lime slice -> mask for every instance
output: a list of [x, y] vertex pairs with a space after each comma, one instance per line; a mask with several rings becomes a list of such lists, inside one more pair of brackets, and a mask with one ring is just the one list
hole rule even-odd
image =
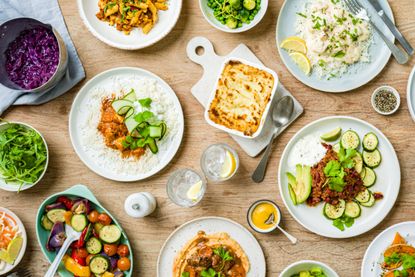
[[340, 127], [337, 127], [337, 128], [329, 132], [322, 135], [321, 134], [321, 139], [329, 142], [337, 140], [340, 137], [342, 130]]
[[16, 237], [10, 242], [7, 248], [7, 251], [3, 250], [4, 249], [0, 250], [0, 259], [5, 261], [5, 262], [9, 264], [13, 264], [17, 257], [19, 253], [23, 243], [23, 238], [21, 237]]
[[187, 198], [195, 202], [197, 201], [200, 195], [201, 190], [202, 190], [203, 183], [201, 180], [190, 187], [187, 192]]
[[227, 150], [226, 152], [224, 164], [222, 166], [220, 177], [223, 178], [227, 178], [233, 174], [236, 168], [236, 161], [234, 156], [231, 152]]

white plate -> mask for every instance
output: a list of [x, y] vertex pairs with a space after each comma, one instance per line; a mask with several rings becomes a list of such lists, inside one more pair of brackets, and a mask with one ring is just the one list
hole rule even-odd
[[314, 267], [318, 267], [321, 268], [327, 277], [339, 277], [339, 276], [332, 268], [325, 264], [321, 262], [310, 260], [303, 260], [294, 263], [290, 265], [286, 268], [283, 271], [279, 276], [280, 277], [290, 277], [302, 271], [307, 271]]
[[[392, 145], [382, 132], [371, 124], [356, 118], [343, 116], [333, 116], [320, 119], [309, 124], [296, 133], [287, 145], [282, 155], [279, 166], [278, 179], [280, 193], [285, 205], [292, 216], [304, 227], [310, 231], [322, 236], [333, 238], [347, 238], [357, 236], [370, 230], [380, 223], [387, 215], [392, 208], [396, 200], [399, 193], [401, 177], [400, 167], [396, 153]], [[379, 201], [373, 207], [369, 208], [362, 207], [362, 215], [357, 219], [352, 227], [346, 228], [343, 232], [332, 225], [332, 221], [325, 218], [322, 213], [323, 205], [322, 203], [315, 207], [310, 207], [305, 204], [294, 206], [290, 198], [288, 190], [286, 172], [294, 172], [295, 168], [290, 168], [287, 161], [294, 146], [300, 139], [310, 134], [315, 134], [320, 135], [341, 126], [343, 132], [349, 129], [356, 131], [361, 139], [367, 132], [373, 132], [379, 138], [379, 144], [378, 148], [382, 155], [382, 161], [379, 167], [375, 169], [377, 176], [376, 184], [370, 189], [374, 192], [382, 192], [385, 198]]]
[[403, 222], [392, 226], [385, 230], [381, 233], [373, 240], [369, 246], [366, 251], [362, 262], [361, 271], [361, 277], [378, 276], [382, 276], [383, 272], [380, 265], [383, 261], [383, 254], [387, 247], [390, 246], [396, 233], [399, 232], [405, 239], [410, 245], [415, 245], [415, 221], [410, 221], [408, 222]]
[[415, 122], [415, 66], [410, 74], [408, 81], [407, 92], [407, 98], [408, 108], [412, 118]]
[[158, 21], [153, 28], [148, 34], [143, 34], [141, 28], [134, 28], [129, 35], [125, 35], [122, 31], [118, 31], [114, 26], [110, 26], [108, 22], [101, 21], [96, 17], [96, 13], [99, 11], [98, 4], [98, 0], [77, 0], [80, 15], [84, 23], [92, 34], [100, 40], [113, 47], [128, 50], [132, 50], [141, 49], [152, 45], [165, 37], [172, 30], [179, 18], [182, 6], [182, 0], [169, 0], [168, 3], [169, 9], [166, 11], [159, 11], [158, 14], [159, 18]]
[[19, 264], [23, 257], [25, 253], [27, 244], [27, 236], [25, 228], [23, 224], [16, 214], [15, 214], [11, 211], [5, 208], [1, 207], [0, 208], [0, 215], [4, 212], [12, 217], [16, 222], [19, 227], [19, 229], [21, 232], [21, 236], [23, 239], [23, 243], [19, 253], [13, 265], [6, 264], [5, 268], [2, 270], [0, 270], [0, 276], [7, 273], [11, 271]]
[[[295, 27], [298, 16], [296, 13], [301, 11], [304, 5], [304, 0], [286, 0], [279, 14], [276, 31], [276, 38], [277, 46], [281, 59], [292, 75], [301, 82], [310, 87], [321, 91], [337, 93], [349, 91], [357, 88], [366, 84], [380, 73], [386, 65], [391, 55], [390, 51], [379, 35], [374, 33], [372, 43], [369, 47], [369, 54], [371, 59], [370, 63], [358, 63], [353, 65], [349, 68], [348, 72], [339, 78], [333, 78], [329, 80], [319, 78], [316, 73], [306, 76], [299, 68], [289, 56], [289, 53], [279, 47], [280, 43], [287, 37], [296, 35]], [[380, 19], [375, 16], [376, 12], [371, 8], [366, 0], [359, 1], [367, 8], [369, 14], [382, 32], [392, 41], [394, 41], [394, 37]], [[387, 0], [378, 0], [388, 16], [394, 21], [393, 14]]]
[[[138, 181], [149, 177], [159, 172], [171, 161], [178, 150], [182, 140], [184, 129], [184, 123], [183, 112], [179, 101], [175, 93], [172, 89], [166, 82], [156, 75], [143, 69], [128, 67], [116, 68], [100, 73], [86, 83], [78, 93], [72, 105], [69, 117], [69, 132], [72, 144], [80, 159], [93, 171], [97, 174], [112, 180], [124, 182]], [[112, 78], [123, 78], [132, 76], [132, 75], [140, 77], [154, 79], [171, 98], [178, 113], [178, 129], [174, 140], [171, 141], [167, 151], [158, 153], [160, 162], [157, 166], [144, 173], [131, 174], [123, 175], [117, 174], [97, 164], [83, 149], [81, 142], [81, 136], [79, 128], [79, 122], [83, 122], [87, 114], [82, 112], [82, 108], [85, 104], [87, 94], [96, 86], [111, 86]]]
[[246, 277], [264, 277], [266, 274], [266, 267], [264, 254], [258, 242], [250, 232], [240, 224], [228, 219], [219, 217], [203, 217], [188, 222], [177, 228], [167, 239], [160, 251], [157, 263], [157, 277], [171, 276], [174, 260], [177, 254], [188, 241], [198, 234], [196, 232], [203, 230], [208, 234], [222, 232], [228, 233], [232, 238], [238, 242], [249, 258], [251, 268]]

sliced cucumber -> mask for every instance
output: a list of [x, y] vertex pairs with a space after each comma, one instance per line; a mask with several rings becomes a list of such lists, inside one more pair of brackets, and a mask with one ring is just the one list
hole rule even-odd
[[135, 120], [134, 115], [133, 115], [129, 116], [129, 117], [125, 119], [124, 124], [125, 124], [127, 128], [129, 133], [131, 133], [138, 127], [139, 123]]
[[369, 190], [367, 189], [366, 189], [362, 191], [357, 194], [355, 198], [359, 203], [365, 203], [369, 201], [370, 199], [371, 194]]
[[356, 155], [352, 158], [354, 162], [354, 168], [357, 172], [358, 173], [360, 174], [362, 172], [363, 168], [363, 160], [362, 155], [358, 152], [356, 152]]
[[53, 225], [53, 224], [48, 218], [46, 215], [43, 215], [41, 221], [41, 226], [46, 230], [50, 231], [52, 229]]
[[101, 255], [97, 255], [92, 258], [89, 265], [91, 272], [99, 275], [104, 273], [110, 268], [110, 264], [108, 259], [105, 257]]
[[375, 183], [377, 178], [376, 174], [373, 169], [366, 167], [365, 166], [365, 171], [366, 173], [364, 179], [363, 177], [363, 182], [364, 186], [369, 187], [373, 186]]
[[342, 135], [341, 140], [341, 145], [346, 149], [356, 149], [359, 147], [360, 143], [360, 139], [358, 135], [355, 131], [349, 130]]
[[127, 118], [133, 115], [135, 111], [135, 110], [133, 107], [129, 109], [125, 115], [125, 118]]
[[328, 203], [325, 204], [323, 210], [324, 215], [328, 218], [331, 219], [337, 219], [343, 216], [343, 213], [344, 215], [346, 205], [344, 200], [340, 199], [339, 198], [339, 203], [336, 205], [332, 205]]
[[72, 216], [71, 221], [71, 225], [74, 230], [78, 232], [80, 232], [84, 230], [88, 223], [88, 221], [85, 215], [83, 214], [76, 214]]
[[163, 127], [159, 126], [149, 126], [149, 136], [153, 138], [160, 138], [162, 135]]
[[130, 89], [132, 90], [122, 98], [125, 100], [128, 100], [132, 102], [136, 101], [137, 99], [136, 93], [135, 93], [134, 89]]
[[340, 143], [337, 143], [334, 145], [333, 146], [332, 148], [334, 152], [339, 153], [340, 149]]
[[155, 154], [158, 152], [158, 147], [155, 140], [152, 138], [148, 138], [147, 140], [147, 144], [149, 147], [152, 153]]
[[111, 224], [113, 225], [104, 226], [99, 232], [99, 238], [105, 243], [112, 244], [118, 242], [120, 239], [122, 234], [120, 229], [117, 225]]
[[345, 208], [345, 215], [351, 218], [357, 218], [359, 217], [361, 213], [361, 209], [359, 204], [353, 201], [349, 201], [351, 202], [347, 202]]
[[99, 239], [98, 239], [95, 237], [91, 237], [86, 243], [86, 249], [88, 253], [94, 255], [100, 253], [102, 250], [102, 244]]
[[112, 102], [112, 106], [116, 112], [117, 114], [122, 115], [126, 114], [133, 106], [133, 104], [131, 101], [123, 99], [117, 99]]
[[374, 151], [377, 147], [379, 142], [377, 137], [374, 133], [370, 132], [364, 136], [362, 144], [364, 149], [367, 151]]
[[64, 209], [53, 209], [48, 212], [47, 213], [47, 217], [52, 223], [61, 222], [65, 222], [64, 213], [65, 215], [66, 210]]
[[367, 166], [371, 168], [375, 168], [379, 166], [381, 162], [382, 158], [379, 150], [377, 149], [373, 150], [375, 151], [370, 152], [366, 151], [363, 151], [363, 158], [364, 162]]
[[374, 206], [374, 205], [376, 201], [374, 196], [370, 191], [370, 197], [368, 202], [362, 203], [360, 204], [365, 207], [370, 207]]

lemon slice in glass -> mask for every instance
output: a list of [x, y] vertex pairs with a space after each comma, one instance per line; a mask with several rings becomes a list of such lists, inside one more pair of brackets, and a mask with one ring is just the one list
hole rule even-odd
[[23, 238], [21, 237], [16, 237], [10, 242], [7, 248], [7, 251], [2, 249], [1, 251], [0, 249], [0, 259], [5, 261], [5, 262], [9, 264], [13, 264], [17, 257], [19, 253], [23, 243]]
[[189, 188], [186, 195], [188, 199], [189, 199], [195, 202], [197, 201], [200, 195], [200, 193], [202, 189], [203, 184], [202, 180], [200, 180]]
[[309, 75], [311, 72], [311, 64], [308, 58], [303, 53], [297, 52], [292, 52], [294, 53], [290, 53], [289, 55], [293, 60], [306, 75]]
[[298, 37], [288, 37], [281, 43], [280, 47], [285, 50], [289, 52], [299, 52], [305, 54], [307, 53], [307, 49], [306, 42], [302, 39]]
[[226, 150], [225, 159], [224, 163], [222, 166], [222, 167], [220, 175], [221, 178], [227, 178], [233, 174], [236, 168], [236, 161], [234, 156], [230, 151]]

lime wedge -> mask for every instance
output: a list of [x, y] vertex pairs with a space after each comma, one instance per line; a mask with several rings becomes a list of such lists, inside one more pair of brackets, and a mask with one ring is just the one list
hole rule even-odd
[[337, 140], [340, 137], [342, 130], [340, 127], [337, 127], [337, 128], [329, 132], [322, 135], [321, 134], [321, 139], [329, 142]]
[[201, 180], [190, 187], [187, 192], [187, 198], [195, 202], [199, 199], [197, 198], [199, 198], [203, 183]]
[[226, 152], [224, 164], [223, 163], [220, 175], [221, 178], [227, 178], [233, 174], [236, 168], [236, 161], [234, 156], [231, 152], [227, 150]]
[[16, 237], [10, 242], [7, 248], [7, 251], [3, 249], [0, 250], [0, 259], [5, 261], [5, 262], [9, 264], [13, 264], [17, 257], [19, 253], [23, 243], [23, 238], [21, 237]]

